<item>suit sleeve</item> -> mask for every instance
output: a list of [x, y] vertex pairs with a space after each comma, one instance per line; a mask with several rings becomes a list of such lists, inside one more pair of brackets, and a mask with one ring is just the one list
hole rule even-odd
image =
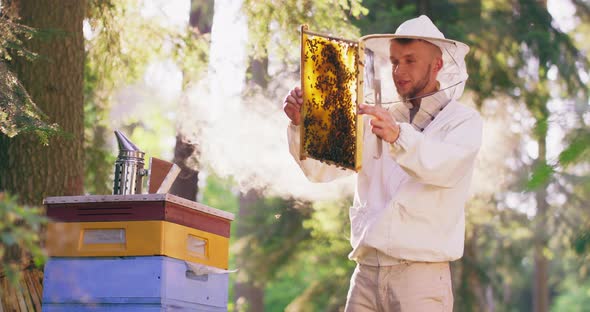
[[443, 187], [452, 187], [460, 181], [467, 173], [471, 172], [478, 151], [481, 145], [482, 129], [482, 121], [478, 113], [473, 113], [467, 118], [457, 124], [447, 132], [445, 136], [439, 140], [426, 136], [422, 133], [417, 131], [408, 123], [400, 123], [401, 132], [397, 141], [390, 145], [390, 154], [406, 173], [423, 183]]

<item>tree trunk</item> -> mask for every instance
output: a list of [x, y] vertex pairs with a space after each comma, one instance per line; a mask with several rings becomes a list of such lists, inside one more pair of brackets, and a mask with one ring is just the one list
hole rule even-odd
[[[548, 280], [549, 262], [544, 251], [548, 246], [548, 239], [547, 217], [549, 206], [547, 200], [547, 190], [548, 182], [538, 189], [535, 195], [537, 210], [535, 218], [534, 259], [533, 312], [549, 312], [549, 285]], [[537, 136], [538, 150], [538, 157], [537, 162], [540, 164], [546, 164], [547, 160], [547, 129]], [[538, 0], [537, 5], [547, 9], [547, 0]], [[545, 122], [549, 119], [549, 113], [547, 110], [543, 110], [543, 115]]]
[[[234, 291], [235, 303], [236, 311], [257, 312], [264, 312], [264, 281], [256, 278], [255, 272], [248, 272], [246, 271], [239, 275], [235, 284]], [[261, 194], [258, 190], [252, 189], [244, 194], [240, 194], [239, 203], [238, 221], [236, 225], [236, 238], [239, 239], [253, 233], [258, 225], [254, 224], [250, 221], [255, 214], [257, 209], [256, 205], [262, 198]], [[258, 86], [263, 89], [267, 89], [270, 78], [268, 74], [268, 56], [262, 57], [250, 57], [246, 76], [247, 82]], [[236, 257], [236, 263], [237, 267], [247, 267], [246, 263], [257, 260], [251, 258], [246, 254], [238, 254]], [[266, 43], [258, 43], [265, 46], [260, 48], [266, 50]]]
[[193, 156], [198, 155], [198, 145], [187, 140], [186, 136], [180, 132], [176, 135], [176, 143], [174, 151], [174, 158], [173, 162], [180, 167], [181, 171], [172, 186], [169, 192], [180, 197], [191, 200], [196, 201], [198, 192], [198, 170], [194, 169], [197, 164], [192, 162]]
[[249, 68], [248, 70], [250, 74], [250, 81], [259, 86], [263, 89], [267, 89], [270, 78], [268, 71], [268, 57], [266, 56], [264, 57], [251, 59]]
[[430, 4], [430, 0], [417, 0], [416, 3], [416, 8], [418, 15], [422, 15], [423, 14], [431, 16], [430, 15], [430, 9], [431, 5]]
[[455, 291], [455, 306], [460, 311], [476, 311], [494, 312], [490, 308], [485, 296], [484, 284], [481, 280], [478, 267], [479, 263], [478, 254], [478, 248], [477, 244], [479, 236], [477, 227], [474, 227], [471, 232], [471, 235], [468, 235], [465, 244], [464, 254], [461, 260], [460, 272], [453, 270], [453, 274], [458, 273], [457, 287], [454, 287]]
[[[76, 0], [19, 0], [12, 3], [16, 5], [20, 23], [41, 30], [51, 30], [49, 34], [38, 35], [24, 44], [28, 49], [39, 54], [39, 58], [32, 62], [21, 58], [15, 59], [10, 65], [32, 99], [47, 116], [49, 122], [58, 124], [64, 135], [50, 138], [47, 146], [41, 145], [39, 139], [30, 133], [20, 134], [12, 139], [0, 134], [0, 189], [19, 196], [19, 203], [40, 206], [45, 197], [61, 195], [79, 195], [83, 193], [83, 91], [84, 47], [82, 24], [85, 14], [85, 2]], [[41, 311], [42, 281], [42, 271], [29, 267], [24, 270], [19, 289], [10, 289], [4, 279], [2, 283], [2, 306], [5, 311]], [[11, 250], [4, 256], [19, 259], [27, 259], [20, 250]]]
[[[547, 213], [548, 209], [547, 196], [547, 185], [544, 185], [536, 192], [535, 197], [537, 206], [537, 210], [535, 218], [534, 257], [533, 303], [533, 312], [549, 312], [549, 296], [548, 273], [549, 265], [548, 260], [544, 252], [548, 245], [547, 226]], [[538, 163], [543, 164], [546, 162], [546, 135], [537, 139], [538, 146]]]
[[236, 298], [235, 303], [236, 311], [255, 312], [264, 312], [264, 288], [258, 287], [251, 283], [240, 283], [236, 282], [234, 289], [235, 297]]
[[214, 10], [214, 0], [191, 0], [191, 10], [189, 16], [189, 25], [196, 30], [197, 34], [207, 34], [211, 32], [213, 20]]
[[32, 62], [19, 58], [11, 64], [13, 69], [33, 100], [48, 117], [49, 122], [58, 124], [65, 135], [51, 138], [47, 146], [41, 145], [38, 138], [30, 134], [21, 134], [11, 139], [0, 134], [0, 189], [19, 196], [19, 202], [40, 206], [44, 197], [60, 195], [78, 195], [83, 193], [83, 90], [84, 46], [82, 30], [82, 23], [85, 11], [85, 2], [76, 0], [21, 0], [16, 2], [21, 23], [42, 30], [52, 30], [51, 35], [38, 36], [24, 43], [30, 50], [39, 53], [40, 57]]
[[[176, 143], [174, 151], [174, 158], [173, 162], [182, 169], [170, 190], [171, 193], [187, 199], [196, 201], [198, 193], [198, 176], [199, 172], [196, 168], [198, 165], [199, 145], [188, 140], [186, 135], [182, 131], [180, 125], [177, 129]], [[191, 10], [189, 14], [189, 26], [194, 30], [196, 35], [203, 35], [211, 32], [214, 12], [214, 0], [191, 0]], [[183, 91], [190, 81], [185, 74], [183, 77]], [[180, 107], [179, 111], [187, 111], [182, 107], [185, 103], [181, 101], [179, 105]]]
[[[264, 312], [264, 287], [255, 282], [253, 276], [253, 272], [241, 272], [238, 277], [239, 281], [236, 282], [234, 288], [234, 300], [236, 311], [257, 312]], [[262, 197], [257, 190], [250, 190], [244, 194], [240, 194], [239, 203], [239, 209], [236, 227], [236, 236], [238, 239], [252, 232], [252, 227], [256, 225], [250, 223], [251, 216], [255, 214], [256, 204]], [[245, 267], [242, 263], [255, 260], [250, 258], [246, 255], [237, 255], [236, 260], [236, 267]]]

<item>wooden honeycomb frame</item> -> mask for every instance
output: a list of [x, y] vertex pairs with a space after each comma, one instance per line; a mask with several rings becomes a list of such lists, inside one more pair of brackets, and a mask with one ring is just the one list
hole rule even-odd
[[300, 154], [300, 159], [313, 158], [329, 164], [356, 171], [361, 170], [362, 156], [362, 117], [357, 113], [358, 105], [363, 97], [363, 61], [364, 57], [362, 42], [333, 37], [309, 31], [307, 25], [301, 25], [301, 85], [303, 93], [303, 103], [301, 111], [302, 124]]

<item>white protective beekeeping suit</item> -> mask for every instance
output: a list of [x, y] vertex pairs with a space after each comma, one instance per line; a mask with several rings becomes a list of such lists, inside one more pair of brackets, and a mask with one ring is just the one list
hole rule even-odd
[[[393, 265], [400, 259], [414, 261], [438, 262], [455, 260], [461, 257], [463, 250], [465, 225], [464, 206], [468, 198], [475, 158], [481, 144], [482, 122], [478, 112], [459, 103], [457, 99], [462, 95], [467, 75], [464, 57], [469, 50], [468, 46], [460, 42], [446, 39], [426, 15], [404, 22], [393, 34], [377, 34], [360, 38], [366, 51], [372, 51], [374, 66], [364, 66], [380, 84], [373, 84], [365, 75], [365, 102], [371, 104], [372, 99], [380, 99], [387, 109], [393, 114], [401, 129], [399, 137], [394, 144], [386, 144], [371, 133], [369, 122], [365, 122], [362, 167], [357, 176], [357, 191], [350, 211], [352, 252], [350, 258], [366, 265]], [[428, 41], [441, 49], [444, 64], [437, 76], [439, 87], [437, 91], [421, 96], [420, 110], [414, 119], [424, 110], [437, 109], [423, 113], [424, 124], [416, 125], [396, 116], [395, 106], [411, 105], [409, 99], [400, 99], [393, 82], [390, 58], [390, 42], [396, 38], [418, 39]], [[291, 125], [288, 130], [290, 150], [295, 160], [309, 179], [318, 182], [326, 182], [351, 173], [312, 159], [299, 160], [299, 127]], [[378, 97], [369, 90], [376, 85], [381, 85], [382, 96]], [[407, 118], [407, 106], [405, 114], [397, 114]]]

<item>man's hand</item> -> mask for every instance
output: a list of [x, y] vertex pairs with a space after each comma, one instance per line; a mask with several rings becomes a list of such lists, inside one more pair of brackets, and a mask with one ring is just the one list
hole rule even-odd
[[400, 127], [399, 126], [391, 114], [385, 109], [381, 107], [371, 106], [363, 104], [359, 104], [359, 114], [366, 114], [370, 115], [374, 117], [370, 122], [372, 132], [385, 141], [389, 143], [394, 143], [398, 139], [400, 131]]
[[287, 116], [291, 121], [295, 125], [299, 125], [301, 121], [301, 109], [303, 101], [301, 88], [295, 86], [285, 97], [283, 105], [283, 109]]

